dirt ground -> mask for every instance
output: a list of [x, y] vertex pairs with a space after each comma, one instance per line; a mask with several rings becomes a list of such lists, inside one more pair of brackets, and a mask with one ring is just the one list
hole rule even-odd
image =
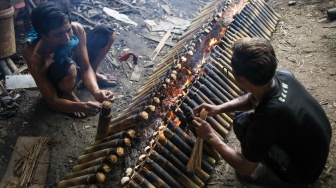
[[[284, 69], [292, 71], [308, 90], [322, 105], [328, 116], [333, 130], [336, 126], [336, 23], [323, 21], [328, 9], [336, 7], [336, 0], [304, 0], [296, 1], [296, 5], [288, 7], [288, 0], [274, 0], [269, 2], [281, 16], [277, 28], [272, 37], [271, 42], [275, 49], [279, 61], [278, 70]], [[47, 183], [47, 187], [56, 187], [58, 181], [62, 180], [75, 164], [77, 159], [94, 139], [97, 126], [98, 116], [81, 119], [76, 119], [64, 114], [55, 112], [48, 108], [37, 90], [17, 90], [20, 96], [17, 102], [20, 106], [17, 116], [9, 119], [0, 120], [0, 178], [3, 177], [13, 151], [11, 146], [15, 146], [18, 136], [40, 136], [51, 137], [61, 142], [52, 148]], [[104, 61], [99, 69], [103, 72], [115, 75], [120, 81], [118, 87], [110, 88], [117, 97], [113, 107], [114, 116], [122, 112], [129, 104], [134, 94], [153, 72], [153, 67], [144, 68], [145, 63], [149, 62], [149, 58], [158, 43], [139, 36], [139, 33], [148, 32], [143, 21], [145, 17], [149, 19], [161, 14], [162, 10], [156, 8], [153, 15], [150, 11], [141, 16], [137, 14], [129, 14], [130, 18], [139, 23], [139, 27], [127, 27], [123, 24], [119, 25], [122, 30], [118, 30], [117, 40], [111, 49], [116, 59], [125, 48], [139, 55], [139, 66], [142, 70], [140, 82], [130, 81], [125, 72], [130, 76], [133, 70], [124, 63], [124, 68], [114, 69], [108, 62]], [[235, 177], [233, 169], [224, 161], [219, 161], [208, 183], [208, 187], [249, 187], [238, 182]], [[334, 174], [336, 167], [335, 155], [336, 149], [335, 132], [333, 131], [329, 157], [324, 172], [313, 187], [334, 187], [336, 183], [336, 178]], [[193, 14], [204, 4], [190, 0], [185, 1], [172, 0], [168, 1], [174, 8], [172, 12], [174, 16], [190, 19], [197, 15]], [[118, 163], [112, 170], [114, 175], [108, 176], [112, 182], [118, 182], [125, 167], [122, 163]], [[93, 100], [89, 93], [83, 88], [76, 91], [81, 100]], [[228, 137], [229, 145], [239, 150], [239, 143], [231, 132]], [[157, 63], [170, 48], [165, 46], [157, 58]], [[15, 56], [19, 61], [22, 46], [19, 41], [18, 52]], [[23, 34], [16, 32], [17, 39], [22, 39]], [[168, 2], [163, 0], [154, 2]]]

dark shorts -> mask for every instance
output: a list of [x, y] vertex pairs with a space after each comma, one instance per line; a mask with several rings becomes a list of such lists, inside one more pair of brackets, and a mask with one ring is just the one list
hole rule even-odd
[[[106, 24], [103, 24], [98, 26], [92, 30], [87, 34], [87, 48], [88, 52], [89, 60], [91, 64], [96, 60], [101, 50], [107, 45], [109, 40], [111, 39], [112, 35], [115, 30], [113, 27]], [[75, 61], [73, 60], [69, 57], [70, 58], [66, 58], [65, 62], [61, 63], [56, 62], [52, 63], [48, 70], [48, 75], [52, 83], [56, 85], [61, 81], [63, 80], [63, 78], [69, 74], [69, 69], [71, 65], [76, 65]]]
[[[288, 181], [287, 172], [288, 165], [290, 161], [290, 159], [286, 152], [279, 146], [275, 144], [270, 148], [270, 149], [267, 154], [267, 155], [262, 162], [267, 164], [272, 171], [279, 177], [284, 181]], [[250, 117], [251, 113], [247, 112], [237, 112], [236, 111], [235, 116], [233, 123], [233, 128], [234, 132], [236, 135], [237, 139], [241, 142], [244, 138], [247, 130], [250, 125]]]

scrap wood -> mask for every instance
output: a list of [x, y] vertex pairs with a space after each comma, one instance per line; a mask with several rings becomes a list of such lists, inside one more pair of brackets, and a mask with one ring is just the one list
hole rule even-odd
[[5, 174], [2, 179], [0, 183], [0, 187], [14, 188], [19, 187], [25, 188], [28, 187], [45, 187], [45, 183], [46, 181], [49, 164], [50, 150], [47, 150], [56, 143], [51, 138], [43, 137], [18, 137], [17, 142], [13, 152]]
[[96, 24], [98, 23], [94, 21], [78, 13], [73, 11], [72, 14], [73, 14], [85, 20], [86, 21], [90, 24], [94, 26], [98, 25]]
[[[156, 42], [160, 42], [161, 41], [153, 36], [146, 33], [141, 33], [143, 34], [138, 34], [141, 35], [143, 37]], [[171, 42], [167, 42], [167, 41], [163, 44], [171, 47], [173, 47], [175, 44]]]
[[159, 53], [163, 47], [166, 41], [170, 36], [171, 34], [171, 30], [168, 30], [167, 32], [161, 40], [157, 47], [156, 48], [153, 52], [152, 54], [152, 58], [150, 59], [154, 60]]
[[25, 65], [19, 68], [13, 72], [13, 75], [17, 75], [20, 74], [20, 73], [28, 68], [27, 65]]

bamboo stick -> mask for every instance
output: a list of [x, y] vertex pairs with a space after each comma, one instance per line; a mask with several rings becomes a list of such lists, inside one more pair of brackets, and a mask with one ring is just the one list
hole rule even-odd
[[143, 121], [148, 119], [148, 113], [144, 111], [143, 111], [139, 114], [137, 114], [129, 117], [121, 121], [111, 124], [110, 123], [109, 130], [109, 134], [113, 134], [117, 133], [121, 131], [124, 131], [133, 127], [137, 124], [141, 123]]
[[170, 188], [170, 186], [169, 186], [159, 177], [153, 172], [148, 170], [149, 169], [142, 167], [144, 166], [138, 166], [136, 167], [139, 173], [145, 178], [152, 183], [155, 187], [160, 188]]
[[95, 152], [109, 148], [124, 147], [124, 146], [128, 147], [131, 146], [131, 140], [129, 138], [125, 138], [123, 139], [117, 139], [106, 142], [92, 146], [90, 146], [85, 149], [85, 153], [87, 154], [90, 153]]
[[76, 172], [89, 168], [93, 166], [97, 166], [96, 165], [107, 163], [105, 164], [112, 164], [116, 163], [118, 159], [116, 155], [110, 155], [110, 156], [98, 158], [94, 160], [81, 164], [74, 166], [72, 170], [73, 173]]
[[102, 107], [99, 118], [98, 123], [97, 131], [95, 139], [96, 141], [105, 138], [108, 134], [108, 128], [111, 120], [112, 114], [112, 103], [108, 101], [104, 101], [102, 105]]
[[80, 185], [85, 184], [99, 183], [103, 183], [104, 182], [106, 177], [105, 176], [103, 173], [99, 173], [95, 174], [91, 174], [82, 176], [67, 180], [63, 180], [59, 182], [57, 187], [60, 188], [66, 188], [72, 186]]
[[105, 157], [113, 154], [114, 155], [120, 156], [120, 157], [124, 156], [124, 149], [121, 147], [117, 147], [119, 148], [111, 148], [105, 149], [95, 152], [90, 153], [88, 154], [82, 155], [78, 157], [77, 164], [81, 164], [94, 160], [98, 158]]
[[102, 165], [97, 165], [92, 167], [86, 168], [88, 169], [83, 169], [83, 170], [68, 174], [66, 179], [72, 179], [77, 177], [82, 176], [89, 174], [95, 174], [99, 172], [104, 173], [109, 173], [111, 169], [111, 167], [107, 164], [100, 164]]

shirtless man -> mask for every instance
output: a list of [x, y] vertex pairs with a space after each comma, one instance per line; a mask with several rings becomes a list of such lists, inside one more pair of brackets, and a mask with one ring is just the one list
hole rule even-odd
[[[115, 98], [111, 91], [99, 89], [98, 83], [103, 83], [107, 86], [112, 86], [116, 85], [115, 79], [108, 78], [104, 75], [96, 73], [98, 66], [110, 48], [115, 39], [115, 35], [114, 31], [110, 26], [104, 25], [99, 26], [86, 35], [84, 29], [79, 23], [71, 22], [69, 14], [69, 10], [56, 3], [49, 2], [39, 4], [31, 13], [32, 30], [26, 39], [27, 45], [24, 51], [24, 57], [27, 62], [28, 68], [36, 83], [38, 88], [47, 104], [53, 110], [72, 114], [77, 117], [94, 116], [100, 111], [101, 106], [99, 102], [106, 100], [113, 101]], [[81, 102], [77, 97], [73, 91], [76, 82], [77, 74], [78, 74], [85, 86], [97, 102]], [[74, 57], [73, 61], [70, 57]]]

